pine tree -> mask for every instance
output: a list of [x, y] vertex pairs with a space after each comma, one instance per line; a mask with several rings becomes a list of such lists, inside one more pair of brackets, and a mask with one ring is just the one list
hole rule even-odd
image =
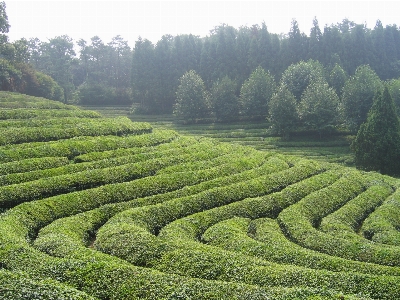
[[352, 148], [355, 153], [355, 163], [358, 168], [370, 171], [378, 171], [383, 174], [392, 175], [400, 175], [400, 124], [396, 112], [393, 100], [386, 86], [383, 93], [378, 90], [374, 98], [374, 103], [368, 115], [367, 121], [362, 124], [352, 145]]

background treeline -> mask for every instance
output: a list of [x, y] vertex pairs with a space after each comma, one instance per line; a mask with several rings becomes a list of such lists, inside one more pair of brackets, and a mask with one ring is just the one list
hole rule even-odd
[[[2, 90], [16, 91], [66, 102], [99, 105], [128, 105], [134, 103], [135, 111], [149, 113], [173, 113], [179, 80], [187, 71], [194, 70], [203, 79], [206, 88], [209, 92], [215, 83], [226, 77], [235, 83], [235, 94], [239, 98], [242, 85], [259, 66], [271, 75], [275, 82], [279, 83], [284, 72], [293, 64], [311, 59], [320, 63], [324, 67], [325, 76], [329, 76], [336, 65], [340, 67], [348, 77], [354, 75], [357, 68], [362, 65], [369, 65], [381, 80], [396, 79], [400, 77], [400, 31], [396, 24], [384, 26], [378, 19], [373, 29], [367, 28], [365, 24], [357, 24], [347, 19], [339, 23], [320, 27], [316, 18], [308, 35], [302, 32], [297, 21], [293, 19], [290, 31], [286, 34], [274, 34], [269, 32], [266, 24], [247, 26], [236, 28], [223, 24], [212, 29], [207, 37], [202, 38], [190, 34], [177, 36], [165, 35], [155, 44], [146, 39], [138, 38], [132, 50], [122, 37], [116, 36], [109, 42], [104, 42], [96, 35], [88, 41], [82, 40], [74, 41], [67, 35], [51, 38], [46, 41], [34, 39], [9, 42], [7, 36], [10, 26], [8, 22], [5, 3], [0, 1], [0, 82]], [[341, 90], [336, 90], [340, 98]]]
[[293, 20], [290, 32], [286, 35], [280, 35], [269, 33], [266, 24], [243, 27], [238, 29], [225, 25], [218, 26], [205, 38], [200, 38], [192, 35], [170, 36], [165, 36], [154, 46], [150, 41], [140, 39], [136, 42], [133, 55], [132, 74], [134, 101], [141, 104], [140, 108], [144, 111], [158, 113], [172, 111], [179, 79], [184, 73], [190, 70], [196, 71], [204, 81], [205, 86], [209, 91], [215, 82], [226, 76], [235, 81], [237, 85], [236, 95], [239, 96], [241, 85], [247, 80], [252, 72], [259, 66], [270, 73], [277, 82], [281, 79], [283, 72], [294, 63], [311, 59], [320, 62], [328, 76], [337, 64], [345, 73], [352, 76], [360, 65], [369, 65], [376, 73], [380, 79], [385, 80], [400, 77], [400, 32], [396, 25], [389, 25], [385, 27], [378, 20], [374, 29], [369, 29], [363, 24], [356, 24], [348, 20], [343, 20], [340, 24], [325, 26], [322, 30], [315, 18], [313, 28], [308, 36], [300, 31], [297, 21]]

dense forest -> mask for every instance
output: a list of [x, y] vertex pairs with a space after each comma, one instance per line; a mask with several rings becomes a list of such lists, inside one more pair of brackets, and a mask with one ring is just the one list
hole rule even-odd
[[[296, 124], [296, 118], [315, 127], [329, 127], [334, 116], [337, 122], [339, 114], [328, 116], [325, 124], [315, 124], [314, 115], [307, 115], [312, 102], [323, 94], [330, 102], [326, 108], [340, 110], [348, 126], [355, 130], [365, 120], [376, 89], [386, 82], [397, 106], [400, 106], [400, 29], [395, 25], [383, 26], [379, 19], [373, 29], [346, 19], [339, 23], [320, 27], [316, 17], [309, 35], [302, 32], [297, 21], [293, 19], [289, 33], [280, 35], [269, 32], [266, 23], [236, 28], [223, 24], [212, 29], [206, 38], [192, 35], [164, 36], [155, 44], [146, 39], [138, 38], [132, 50], [122, 36], [115, 36], [108, 44], [95, 35], [88, 41], [82, 40], [74, 41], [67, 35], [55, 37], [46, 41], [21, 39], [13, 42], [8, 41], [7, 34], [9, 28], [4, 1], [0, 8], [1, 19], [0, 30], [2, 34], [0, 44], [1, 86], [3, 90], [15, 91], [62, 101], [68, 103], [78, 103], [88, 105], [129, 105], [134, 103], [136, 113], [172, 113], [183, 114], [178, 108], [182, 107], [178, 94], [183, 75], [191, 71], [193, 76], [200, 80], [200, 88], [204, 90], [205, 106], [201, 114], [188, 117], [193, 119], [210, 115], [222, 120], [241, 116], [266, 118], [273, 109], [280, 111], [284, 99], [288, 107], [296, 105], [296, 112], [292, 124]], [[287, 131], [286, 124], [274, 123], [280, 133]], [[300, 105], [302, 97], [308, 99]], [[296, 102], [291, 101], [292, 94]]]

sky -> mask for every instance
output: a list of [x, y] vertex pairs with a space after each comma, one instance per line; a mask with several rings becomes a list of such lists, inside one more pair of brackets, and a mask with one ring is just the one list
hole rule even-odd
[[384, 26], [392, 24], [400, 25], [400, 1], [274, 1], [149, 1], [74, 1], [60, 1], [56, 0], [48, 1], [32, 0], [28, 1], [16, 0], [5, 0], [8, 19], [11, 26], [8, 36], [12, 42], [21, 38], [39, 38], [42, 42], [57, 36], [68, 35], [76, 42], [82, 38], [88, 41], [94, 36], [98, 36], [106, 43], [110, 42], [113, 37], [120, 35], [132, 48], [139, 36], [155, 43], [164, 35], [192, 34], [202, 37], [209, 35], [210, 30], [219, 25], [226, 24], [236, 28], [265, 23], [269, 32], [278, 34], [282, 33], [287, 34], [290, 29], [292, 20], [296, 19], [302, 32], [308, 35], [310, 31], [314, 17], [318, 20], [321, 30], [326, 25], [339, 23], [346, 18], [359, 24], [364, 23], [370, 28], [374, 27], [378, 18]]

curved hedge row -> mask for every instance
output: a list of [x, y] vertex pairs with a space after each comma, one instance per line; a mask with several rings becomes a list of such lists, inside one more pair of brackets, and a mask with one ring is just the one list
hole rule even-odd
[[363, 235], [365, 237], [375, 242], [392, 245], [400, 246], [400, 214], [398, 213], [400, 209], [400, 194], [398, 190], [390, 197], [368, 217], [366, 219], [363, 223], [360, 231]]
[[46, 109], [41, 109], [40, 111], [36, 109], [25, 109], [22, 108], [18, 109], [0, 110], [0, 120], [18, 119], [51, 118], [79, 117], [82, 118], [99, 118], [102, 116], [98, 113], [93, 111], [80, 110], [58, 109], [60, 110]]
[[150, 124], [142, 123], [133, 123], [128, 118], [122, 117], [112, 119], [99, 119], [93, 122], [77, 122], [73, 124], [66, 124], [42, 127], [37, 128], [25, 127], [14, 127], [3, 129], [0, 133], [0, 145], [24, 143], [32, 141], [47, 141], [65, 139], [81, 136], [91, 136], [114, 135], [141, 134], [151, 132], [152, 128]]
[[[126, 119], [105, 119], [94, 113], [32, 97], [0, 92], [0, 117], [15, 117], [1, 122], [3, 143], [11, 143], [0, 147], [0, 299], [9, 299], [289, 299], [400, 299], [400, 270], [396, 235], [399, 223], [398, 196], [399, 180], [377, 174], [361, 172], [341, 166], [270, 152], [261, 152], [249, 147], [228, 144], [205, 138], [183, 137], [170, 130], [151, 130], [151, 125], [132, 123]], [[125, 125], [136, 130], [123, 136], [109, 136]], [[57, 133], [58, 129], [75, 131], [67, 140]], [[15, 106], [44, 107], [49, 109], [3, 109]], [[41, 141], [45, 133], [55, 141]], [[90, 131], [98, 136], [84, 136]], [[24, 139], [32, 142], [21, 143]]]
[[6, 163], [0, 163], [0, 176], [5, 176], [11, 174], [18, 173], [22, 173], [36, 171], [43, 170], [60, 167], [69, 164], [69, 160], [65, 157], [44, 157], [40, 158], [36, 158], [28, 159]]
[[70, 160], [79, 155], [95, 151], [105, 151], [114, 149], [125, 148], [150, 146], [154, 146], [159, 144], [168, 142], [178, 137], [177, 133], [170, 130], [155, 130], [150, 134], [136, 135], [125, 137], [110, 136], [90, 137], [80, 137], [52, 142], [42, 143], [44, 142], [21, 144], [10, 147], [0, 147], [0, 162], [9, 162], [29, 158], [52, 157], [59, 156], [68, 157]]
[[292, 240], [304, 247], [332, 255], [348, 259], [392, 266], [400, 266], [400, 248], [391, 248], [383, 245], [371, 243], [370, 241], [363, 239], [351, 240], [334, 235], [324, 233], [316, 229], [321, 219], [334, 211], [366, 189], [369, 184], [368, 180], [372, 176], [362, 176], [360, 172], [352, 171], [339, 182], [335, 186], [329, 187], [316, 193], [310, 194], [299, 202], [282, 211], [278, 217], [278, 221], [284, 233]]
[[[81, 190], [107, 184], [130, 181], [139, 178], [154, 175], [159, 170], [163, 168], [174, 164], [201, 160], [214, 158], [222, 153], [221, 148], [215, 147], [210, 150], [210, 145], [206, 143], [202, 143], [192, 148], [189, 154], [175, 155], [166, 155], [160, 158], [155, 158], [137, 162], [135, 157], [130, 156], [123, 159], [118, 159], [116, 163], [108, 161], [98, 169], [96, 168], [89, 168], [85, 170], [52, 177], [44, 178], [32, 181], [0, 187], [0, 205], [4, 207], [12, 207], [20, 203], [52, 196], [77, 190]], [[133, 158], [134, 163], [129, 162]]]
[[[64, 175], [69, 176], [73, 173], [88, 171], [92, 171], [96, 169], [101, 169], [136, 163], [143, 162], [143, 161], [157, 158], [161, 159], [165, 159], [165, 156], [186, 154], [198, 151], [202, 148], [205, 150], [209, 149], [210, 144], [199, 145], [194, 139], [188, 139], [184, 138], [171, 143], [163, 144], [153, 147], [133, 148], [129, 148], [125, 150], [135, 150], [139, 153], [123, 156], [117, 156], [113, 158], [81, 163], [73, 163], [59, 167], [22, 173], [16, 173], [3, 176], [0, 176], [0, 186], [22, 183], [50, 177]], [[191, 145], [187, 147], [179, 147], [179, 145], [186, 146], [187, 140], [191, 140]], [[226, 147], [224, 151], [229, 151], [230, 148]], [[214, 155], [221, 155], [224, 153], [216, 153]], [[140, 149], [145, 152], [139, 152], [138, 149]], [[213, 156], [210, 152], [210, 158]], [[222, 152], [222, 147], [219, 147]], [[75, 162], [78, 159], [74, 159]]]

